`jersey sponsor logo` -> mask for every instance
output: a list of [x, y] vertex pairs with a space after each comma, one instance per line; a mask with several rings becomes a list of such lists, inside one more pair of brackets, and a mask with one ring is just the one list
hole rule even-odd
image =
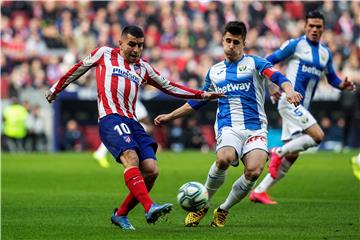
[[251, 84], [250, 82], [244, 82], [246, 83], [241, 83], [235, 84], [231, 83], [224, 85], [226, 86], [220, 87], [215, 87], [217, 92], [223, 93], [235, 91], [241, 90], [239, 91], [249, 91]]
[[302, 72], [309, 73], [315, 75], [319, 77], [321, 77], [322, 73], [323, 72], [319, 70], [315, 67], [309, 67], [305, 65], [302, 65], [302, 69], [301, 67]]
[[115, 76], [120, 76], [128, 79], [136, 83], [138, 83], [140, 82], [140, 78], [134, 74], [127, 70], [123, 69], [119, 67], [113, 67], [112, 75]]

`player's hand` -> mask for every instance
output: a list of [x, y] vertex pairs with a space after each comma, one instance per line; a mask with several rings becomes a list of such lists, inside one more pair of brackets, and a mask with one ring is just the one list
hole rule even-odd
[[293, 105], [298, 106], [303, 97], [301, 94], [295, 91], [289, 91], [291, 92], [287, 92], [286, 95], [287, 101], [291, 104], [295, 104]]
[[205, 100], [209, 100], [221, 98], [225, 96], [225, 94], [224, 93], [212, 92], [205, 92], [201, 94], [202, 98]]
[[154, 120], [154, 121], [155, 126], [161, 126], [161, 125], [166, 123], [172, 120], [170, 117], [170, 114], [160, 114], [162, 115], [158, 115]]
[[56, 94], [53, 93], [49, 90], [45, 92], [46, 101], [47, 100], [50, 104], [51, 103], [56, 99]]
[[340, 84], [340, 88], [343, 90], [347, 90], [352, 92], [356, 91], [356, 86], [354, 82], [350, 80], [348, 80], [348, 77], [345, 77], [344, 81]]
[[281, 95], [281, 89], [278, 85], [271, 83], [269, 83], [268, 90], [269, 88], [269, 92], [271, 99], [272, 103], [274, 104], [280, 99]]

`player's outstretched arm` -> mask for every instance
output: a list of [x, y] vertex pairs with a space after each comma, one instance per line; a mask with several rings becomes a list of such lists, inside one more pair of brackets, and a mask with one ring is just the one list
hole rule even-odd
[[56, 94], [54, 94], [51, 90], [47, 90], [45, 93], [46, 100], [50, 103], [52, 103], [56, 98]]
[[202, 99], [207, 100], [211, 100], [221, 98], [225, 96], [225, 94], [224, 93], [214, 92], [204, 92], [201, 94], [202, 98]]
[[348, 77], [345, 77], [344, 81], [343, 81], [339, 84], [339, 88], [342, 90], [347, 90], [352, 92], [356, 91], [356, 86], [354, 82], [350, 80], [348, 80]]
[[291, 83], [287, 81], [281, 84], [281, 87], [286, 94], [287, 101], [291, 104], [295, 104], [293, 105], [298, 106], [300, 103], [303, 97], [301, 94], [293, 90], [293, 87]]
[[172, 113], [158, 115], [154, 120], [154, 124], [157, 126], [161, 126], [161, 125], [169, 122], [175, 119], [182, 117], [191, 113], [195, 111], [188, 103], [185, 103], [184, 105], [178, 108], [171, 112]]
[[276, 101], [277, 102], [280, 99], [281, 95], [281, 90], [279, 86], [270, 81], [268, 81], [268, 86], [269, 92], [271, 99], [271, 100], [274, 105]]

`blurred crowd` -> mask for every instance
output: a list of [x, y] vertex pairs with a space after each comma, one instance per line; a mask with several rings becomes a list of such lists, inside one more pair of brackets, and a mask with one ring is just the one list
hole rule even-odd
[[[246, 51], [251, 54], [266, 56], [288, 39], [303, 35], [304, 17], [306, 12], [312, 9], [319, 9], [324, 13], [326, 21], [326, 30], [323, 35], [323, 40], [333, 53], [334, 66], [341, 77], [347, 76], [360, 85], [360, 1], [310, 1], [306, 2], [296, 1], [281, 2], [277, 1], [258, 2], [253, 1], [90, 1], [3, 1], [1, 5], [1, 99], [15, 97], [30, 104], [30, 109], [36, 106], [42, 110], [48, 108], [42, 93], [77, 62], [97, 47], [104, 46], [117, 47], [122, 28], [130, 23], [142, 26], [146, 35], [146, 46], [143, 57], [148, 60], [167, 78], [193, 88], [200, 88], [209, 66], [224, 58], [221, 43], [224, 23], [233, 20], [243, 20], [248, 25], [248, 35], [246, 43]], [[316, 94], [315, 99], [334, 100], [339, 99], [339, 92], [330, 87], [324, 79], [319, 85], [319, 89]], [[96, 88], [94, 70], [90, 72], [68, 87], [69, 90], [79, 88]], [[152, 87], [145, 87], [142, 95], [146, 100], [160, 93]]]

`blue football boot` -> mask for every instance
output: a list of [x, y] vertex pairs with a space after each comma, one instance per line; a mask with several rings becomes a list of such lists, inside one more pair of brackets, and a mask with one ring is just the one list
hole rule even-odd
[[168, 203], [160, 205], [153, 203], [151, 206], [151, 207], [145, 215], [147, 223], [155, 223], [158, 219], [159, 217], [164, 216], [170, 212], [172, 208], [172, 204]]
[[128, 230], [135, 230], [135, 229], [132, 224], [128, 221], [128, 217], [126, 216], [116, 216], [115, 214], [117, 210], [118, 209], [115, 209], [113, 214], [111, 218], [111, 222], [115, 225], [120, 227], [121, 229]]

